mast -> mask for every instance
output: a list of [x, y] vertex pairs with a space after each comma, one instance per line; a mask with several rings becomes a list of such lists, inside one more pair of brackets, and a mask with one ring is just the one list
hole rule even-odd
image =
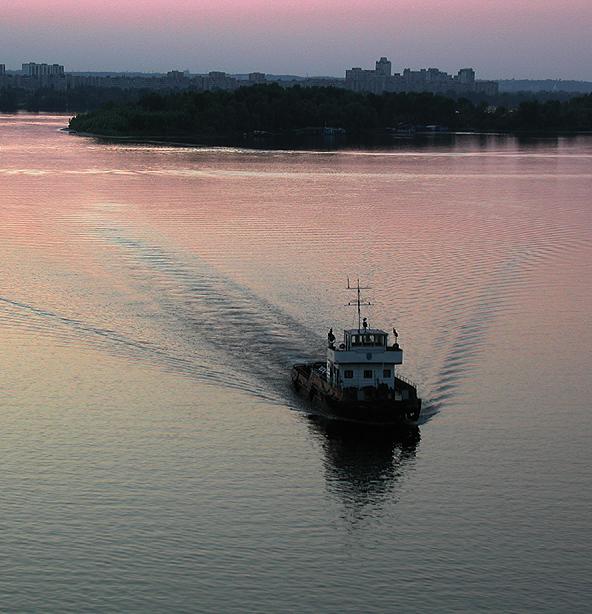
[[356, 305], [358, 313], [358, 332], [361, 332], [361, 324], [362, 320], [361, 313], [361, 305], [368, 306], [372, 305], [369, 301], [363, 302], [361, 300], [361, 290], [372, 289], [369, 287], [361, 287], [359, 278], [357, 278], [357, 285], [354, 287], [351, 286], [349, 276], [347, 279], [347, 290], [357, 290], [357, 300], [355, 303], [351, 301], [347, 303], [347, 306], [352, 306]]

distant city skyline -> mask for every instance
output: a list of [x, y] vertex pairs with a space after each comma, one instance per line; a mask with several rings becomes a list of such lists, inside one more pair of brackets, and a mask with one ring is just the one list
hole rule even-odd
[[86, 86], [104, 88], [118, 87], [124, 89], [150, 88], [158, 90], [234, 90], [246, 85], [254, 85], [268, 83], [279, 83], [286, 87], [298, 85], [305, 87], [319, 86], [344, 88], [352, 91], [376, 94], [410, 92], [430, 92], [436, 94], [496, 96], [499, 92], [498, 81], [477, 79], [474, 69], [469, 67], [461, 68], [455, 76], [433, 67], [412, 70], [408, 68], [399, 73], [392, 73], [392, 62], [382, 55], [375, 63], [374, 69], [364, 69], [357, 67], [345, 70], [345, 77], [291, 77], [266, 74], [258, 71], [234, 76], [222, 71], [210, 71], [204, 75], [193, 74], [188, 71], [171, 70], [166, 73], [74, 73], [66, 71], [64, 65], [32, 62], [23, 63], [20, 71], [5, 71], [5, 65], [0, 63], [0, 88], [18, 88], [32, 90], [42, 87], [63, 90]]
[[454, 0], [400, 0], [395, 3], [385, 0], [331, 0], [270, 3], [266, 0], [143, 0], [87, 0], [83, 3], [73, 0], [8, 0], [2, 11], [0, 34], [3, 44], [1, 61], [10, 69], [19, 69], [22, 62], [56, 62], [67, 66], [68, 71], [128, 71], [165, 72], [173, 68], [199, 73], [218, 70], [230, 73], [247, 73], [254, 70], [275, 74], [342, 76], [345, 68], [360, 65], [362, 59], [387, 55], [392, 61], [394, 70], [434, 66], [453, 73], [460, 66], [473, 66], [484, 79], [524, 78], [592, 80], [592, 41], [588, 31], [592, 18], [592, 3], [588, 0], [551, 1], [529, 0], [496, 1]]

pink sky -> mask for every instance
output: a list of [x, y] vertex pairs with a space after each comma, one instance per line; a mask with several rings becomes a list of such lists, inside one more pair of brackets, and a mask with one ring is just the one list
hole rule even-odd
[[592, 79], [592, 0], [383, 0], [275, 0], [3, 0], [0, 24], [1, 62], [14, 69], [25, 61], [63, 62], [68, 70], [165, 70], [176, 68], [201, 72], [217, 69], [235, 73], [256, 70], [274, 73], [319, 74], [343, 75], [345, 68], [355, 65], [370, 67], [378, 56], [388, 55], [395, 70], [433, 66], [455, 72], [460, 66], [473, 66], [482, 78], [515, 77]]

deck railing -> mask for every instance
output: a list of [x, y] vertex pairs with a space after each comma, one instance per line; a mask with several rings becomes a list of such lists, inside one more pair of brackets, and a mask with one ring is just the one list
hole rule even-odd
[[417, 386], [415, 382], [404, 376], [399, 373], [396, 373], [396, 378], [409, 385], [415, 388], [417, 388]]

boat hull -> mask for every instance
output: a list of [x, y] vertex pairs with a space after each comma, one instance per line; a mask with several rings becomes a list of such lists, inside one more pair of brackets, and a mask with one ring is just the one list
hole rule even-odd
[[328, 383], [316, 370], [323, 363], [294, 364], [291, 375], [293, 386], [299, 393], [303, 397], [329, 417], [347, 421], [371, 424], [417, 426], [421, 410], [421, 399], [417, 397], [416, 387], [396, 377], [396, 388], [408, 398], [395, 398], [391, 392], [381, 394], [381, 391], [374, 391], [373, 398], [361, 400], [357, 398], [355, 392], [335, 387]]

